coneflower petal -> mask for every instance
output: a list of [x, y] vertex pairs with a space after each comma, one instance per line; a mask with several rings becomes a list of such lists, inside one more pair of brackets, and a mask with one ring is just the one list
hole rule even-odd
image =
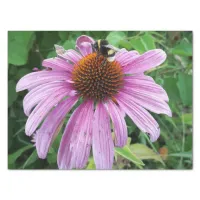
[[105, 105], [108, 110], [109, 113], [114, 126], [114, 131], [116, 139], [115, 140], [115, 146], [122, 147], [125, 145], [126, 145], [128, 136], [127, 132], [127, 128], [126, 123], [124, 117], [124, 112], [122, 112], [118, 106], [113, 102], [109, 100], [110, 101], [107, 101]]
[[42, 66], [52, 68], [52, 69], [60, 71], [60, 70], [62, 71], [66, 71], [71, 73], [73, 69], [73, 65], [64, 60], [63, 60], [59, 58], [51, 58], [43, 60], [42, 65]]
[[86, 164], [88, 159], [91, 147], [92, 135], [92, 124], [93, 112], [94, 106], [92, 101], [87, 101], [83, 103], [73, 112], [73, 113], [68, 122], [61, 140], [60, 146], [58, 152], [58, 165], [59, 169], [64, 169], [81, 168], [85, 167]]
[[52, 83], [47, 83], [36, 87], [31, 90], [30, 91], [24, 98], [23, 102], [24, 112], [27, 116], [29, 116], [32, 109], [32, 108], [45, 98], [55, 92], [56, 90], [61, 89], [64, 87], [67, 89], [65, 90], [71, 92], [67, 95], [72, 96], [74, 96], [76, 92], [74, 91], [73, 95], [72, 92], [71, 84], [64, 82], [54, 82]]
[[20, 79], [16, 86], [16, 90], [17, 92], [28, 89], [31, 89], [37, 86], [48, 82], [57, 81], [65, 81], [69, 79], [69, 73], [62, 71], [63, 72], [57, 71], [41, 71], [37, 72], [33, 72], [26, 75]]
[[61, 88], [63, 89], [60, 89], [50, 95], [38, 104], [34, 109], [30, 115], [26, 123], [25, 130], [25, 131], [28, 136], [32, 135], [41, 122], [51, 109], [63, 99], [69, 92], [70, 91], [66, 91], [66, 88]]
[[123, 90], [120, 93], [125, 96], [123, 97], [129, 98], [136, 103], [141, 106], [155, 113], [160, 114], [165, 114], [171, 117], [172, 115], [171, 111], [168, 105], [164, 100], [153, 94], [148, 91], [143, 91], [139, 89], [141, 88], [133, 88], [129, 86], [124, 86]]
[[119, 62], [122, 67], [123, 67], [129, 64], [135, 60], [139, 55], [140, 54], [136, 51], [134, 50], [132, 51], [123, 51], [120, 53], [116, 54], [116, 61]]
[[49, 148], [53, 142], [53, 141], [59, 132], [60, 129], [63, 123], [63, 121], [66, 115], [71, 109], [75, 104], [77, 102], [78, 98], [77, 96], [73, 97], [70, 97], [57, 105], [55, 109], [50, 112], [44, 121], [42, 125], [38, 131], [36, 132], [35, 139], [36, 147], [39, 158], [45, 159], [47, 155]]
[[160, 134], [160, 131], [159, 126], [155, 119], [143, 108], [132, 101], [124, 95], [122, 94], [118, 94], [118, 95], [116, 98], [118, 103], [121, 107], [126, 113], [133, 121], [138, 127], [141, 131], [146, 132], [150, 134], [150, 138], [152, 142], [156, 141]]
[[146, 52], [143, 54], [139, 56], [135, 59], [129, 64], [123, 68], [124, 72], [128, 74], [132, 74], [141, 73], [151, 69], [157, 66], [158, 66], [164, 62], [166, 58], [166, 54], [163, 50], [159, 49], [154, 49], [156, 50], [151, 50]]
[[82, 59], [82, 55], [75, 51], [75, 50], [69, 49], [71, 50], [66, 50], [66, 52], [64, 54], [60, 55], [60, 57], [70, 61], [76, 64]]
[[140, 90], [142, 92], [150, 94], [157, 96], [157, 97], [162, 99], [167, 102], [169, 101], [169, 100], [168, 96], [166, 92], [160, 85], [156, 84], [154, 80], [151, 77], [143, 75], [138, 75], [134, 76], [128, 76], [124, 77], [124, 85], [130, 87], [134, 90]]
[[110, 126], [110, 121], [109, 116], [107, 112], [102, 103], [98, 103], [94, 114], [93, 131], [92, 130], [93, 138], [92, 136], [93, 140], [92, 143], [94, 160], [96, 165], [96, 169], [112, 169], [112, 167], [114, 159], [114, 146], [111, 133]]
[[85, 35], [81, 35], [83, 36], [78, 37], [76, 41], [76, 49], [79, 50], [82, 55], [85, 56], [93, 52], [91, 44], [95, 42], [91, 37]]

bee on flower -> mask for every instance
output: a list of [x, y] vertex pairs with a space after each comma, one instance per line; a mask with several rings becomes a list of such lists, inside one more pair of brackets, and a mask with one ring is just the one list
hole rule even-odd
[[[60, 144], [58, 152], [57, 161], [59, 169], [85, 168], [91, 151], [92, 150], [95, 163], [97, 169], [112, 169], [114, 158], [114, 146], [119, 147], [123, 147], [127, 142], [127, 128], [125, 118], [127, 114], [140, 130], [148, 134], [153, 142], [157, 140], [160, 134], [159, 125], [147, 110], [159, 114], [173, 115], [167, 103], [169, 99], [164, 89], [159, 85], [150, 77], [144, 74], [144, 72], [162, 64], [166, 58], [166, 53], [160, 49], [156, 49], [148, 51], [141, 55], [136, 51], [128, 51], [125, 49], [116, 49], [107, 43], [102, 46], [97, 46], [102, 44], [85, 35], [83, 35], [77, 38], [76, 45], [76, 51], [71, 49], [67, 50], [60, 46], [55, 45], [57, 57], [43, 60], [42, 64], [47, 70], [37, 71], [26, 75], [20, 79], [16, 87], [17, 92], [24, 90], [29, 90], [23, 101], [24, 112], [28, 117], [25, 128], [26, 135], [30, 136], [34, 135], [34, 140], [38, 155], [41, 159], [45, 159], [50, 147], [62, 126], [67, 113], [74, 107], [80, 98], [83, 102], [75, 109], [67, 123]], [[115, 136], [113, 141], [111, 131], [111, 120], [113, 124]], [[106, 50], [103, 54], [100, 47]]]

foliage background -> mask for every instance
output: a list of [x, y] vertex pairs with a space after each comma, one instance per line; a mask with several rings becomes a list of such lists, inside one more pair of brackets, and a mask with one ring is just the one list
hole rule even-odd
[[[155, 78], [153, 79], [166, 90], [169, 96], [169, 105], [173, 112], [173, 118], [162, 115], [152, 114], [159, 124], [161, 129], [161, 135], [155, 143], [150, 142], [148, 136], [140, 131], [128, 117], [126, 117], [128, 128], [129, 140], [127, 145], [123, 149], [115, 148], [115, 161], [112, 169], [192, 169], [192, 71], [192, 32], [188, 31], [175, 31], [171, 32], [161, 31], [108, 31], [18, 31], [9, 31], [8, 34], [8, 169], [57, 169], [56, 159], [58, 146], [63, 132], [63, 128], [50, 149], [47, 159], [43, 160], [39, 159], [30, 138], [25, 135], [24, 128], [27, 118], [23, 112], [22, 101], [27, 91], [16, 93], [15, 89], [17, 81], [26, 74], [32, 72], [34, 67], [42, 69], [41, 63], [43, 59], [56, 56], [54, 49], [54, 44], [62, 45], [66, 49], [74, 49], [76, 38], [83, 34], [89, 35], [96, 39], [102, 39], [106, 38], [112, 45], [129, 50], [135, 49], [141, 53], [151, 49], [160, 48], [164, 50], [167, 54], [167, 60], [160, 66], [145, 73]], [[95, 169], [94, 162], [91, 155], [86, 169]], [[72, 112], [70, 112], [66, 118], [65, 124], [66, 124]]]

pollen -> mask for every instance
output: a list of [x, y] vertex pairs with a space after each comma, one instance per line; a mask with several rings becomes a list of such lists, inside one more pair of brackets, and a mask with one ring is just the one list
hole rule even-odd
[[93, 53], [83, 58], [76, 64], [75, 63], [74, 69], [72, 73], [72, 81], [73, 79], [75, 89], [81, 97], [88, 99], [92, 99], [96, 101], [102, 101], [108, 99], [114, 99], [114, 95], [118, 93], [119, 89], [122, 87], [123, 83], [123, 74], [122, 69], [120, 65], [117, 61], [109, 62], [108, 62], [106, 58], [102, 56], [97, 56], [97, 53]]

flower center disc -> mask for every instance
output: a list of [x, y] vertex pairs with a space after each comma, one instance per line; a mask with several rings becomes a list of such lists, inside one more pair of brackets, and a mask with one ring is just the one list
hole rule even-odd
[[113, 95], [115, 95], [123, 84], [123, 74], [122, 69], [119, 63], [115, 61], [113, 62], [109, 62], [102, 56], [97, 57], [97, 53], [92, 53], [82, 59], [76, 64], [75, 63], [74, 69], [72, 73], [72, 79], [74, 82], [74, 87], [83, 98], [87, 98], [99, 101], [99, 100], [103, 100], [109, 98], [113, 98]]

